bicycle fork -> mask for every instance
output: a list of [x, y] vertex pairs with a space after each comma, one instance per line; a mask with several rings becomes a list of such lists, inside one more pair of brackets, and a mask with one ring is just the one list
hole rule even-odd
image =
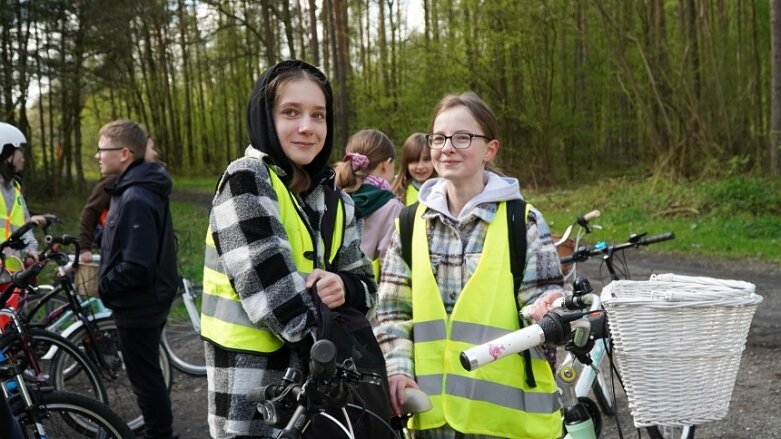
[[558, 370], [555, 377], [559, 388], [561, 401], [563, 408], [563, 417], [567, 432], [565, 439], [596, 439], [595, 426], [590, 414], [585, 404], [577, 397], [575, 385], [578, 377], [578, 372], [572, 362], [570, 356], [570, 361], [562, 365]]
[[40, 421], [41, 416], [38, 405], [36, 404], [27, 388], [23, 374], [15, 370], [12, 359], [8, 365], [1, 364], [6, 362], [7, 358], [1, 351], [0, 353], [0, 378], [3, 382], [0, 385], [2, 392], [2, 397], [9, 401], [12, 394], [17, 392], [22, 399], [25, 409], [29, 412], [31, 417], [35, 424], [36, 429], [35, 434], [36, 439], [48, 439], [43, 425]]

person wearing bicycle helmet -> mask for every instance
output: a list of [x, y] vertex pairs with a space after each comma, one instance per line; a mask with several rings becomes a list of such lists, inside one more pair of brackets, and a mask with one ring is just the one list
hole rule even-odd
[[[218, 183], [209, 219], [204, 266], [201, 334], [205, 341], [208, 387], [208, 419], [211, 436], [215, 438], [265, 437], [268, 431], [257, 411], [256, 405], [244, 398], [251, 389], [280, 381], [286, 368], [292, 365], [306, 371], [301, 358], [307, 357], [317, 330], [319, 303], [334, 311], [348, 307], [366, 315], [375, 307], [376, 291], [371, 264], [360, 250], [360, 224], [351, 198], [334, 187], [334, 173], [328, 164], [333, 145], [334, 126], [332, 91], [325, 75], [317, 68], [299, 60], [286, 60], [268, 68], [256, 82], [248, 104], [247, 118], [250, 142], [243, 155], [229, 165]], [[321, 427], [309, 427], [304, 437], [318, 433]], [[379, 348], [369, 331], [380, 362], [385, 366]], [[317, 282], [316, 295], [309, 292]], [[383, 403], [390, 413], [386, 394]]]
[[[3, 240], [7, 239], [12, 233], [26, 223], [31, 221], [40, 226], [46, 223], [46, 217], [42, 215], [31, 216], [27, 207], [27, 203], [16, 178], [18, 172], [22, 170], [24, 165], [24, 156], [22, 148], [26, 146], [27, 142], [26, 138], [20, 130], [11, 124], [0, 122], [0, 182], [0, 211], [3, 215], [2, 220], [2, 226]], [[32, 229], [25, 234], [23, 239], [27, 242], [27, 246], [23, 252], [17, 256], [26, 255], [37, 261], [38, 244]], [[6, 252], [13, 252], [9, 248]]]
[[434, 167], [439, 177], [425, 182], [421, 187], [418, 205], [407, 206], [401, 215], [399, 225], [408, 213], [414, 213], [411, 240], [411, 267], [407, 264], [399, 233], [395, 235], [383, 264], [375, 333], [385, 354], [393, 409], [396, 414], [404, 401], [404, 390], [409, 387], [422, 389], [431, 398], [433, 408], [412, 418], [410, 425], [418, 438], [452, 439], [459, 438], [558, 438], [561, 434], [561, 418], [556, 384], [550, 367], [541, 352], [510, 356], [470, 373], [460, 366], [459, 353], [469, 347], [519, 329], [518, 308], [535, 301], [535, 317], [540, 319], [555, 297], [560, 297], [563, 281], [560, 265], [548, 228], [540, 212], [526, 204], [526, 248], [523, 276], [516, 291], [511, 266], [508, 210], [522, 201], [517, 179], [500, 176], [489, 169], [500, 147], [496, 118], [488, 105], [473, 92], [445, 96], [435, 109], [428, 141]]

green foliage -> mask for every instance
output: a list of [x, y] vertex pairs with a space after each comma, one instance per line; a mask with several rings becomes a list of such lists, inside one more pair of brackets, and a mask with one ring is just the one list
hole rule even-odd
[[633, 233], [647, 232], [650, 236], [673, 230], [677, 235], [674, 241], [654, 246], [656, 250], [736, 259], [749, 258], [781, 263], [781, 249], [779, 233], [781, 229], [781, 180], [735, 177], [727, 180], [677, 183], [669, 179], [636, 179], [620, 178], [601, 181], [573, 189], [526, 193], [527, 198], [542, 211], [554, 232], [562, 232], [580, 214], [597, 208], [603, 215], [593, 223], [603, 226], [602, 230], [595, 231], [588, 239], [622, 243]]
[[713, 211], [723, 215], [742, 215], [755, 216], [781, 214], [781, 181], [738, 176], [734, 176], [708, 185], [705, 192], [707, 206]]

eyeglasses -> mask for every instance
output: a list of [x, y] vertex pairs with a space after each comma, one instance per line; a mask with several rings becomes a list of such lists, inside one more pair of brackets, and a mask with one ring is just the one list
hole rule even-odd
[[448, 139], [450, 139], [452, 146], [457, 149], [464, 149], [469, 148], [474, 137], [482, 138], [490, 140], [490, 137], [482, 135], [469, 133], [457, 133], [450, 136], [446, 136], [442, 134], [428, 134], [425, 136], [427, 140], [429, 148], [434, 149], [443, 149]]
[[118, 147], [102, 148], [98, 147], [96, 153], [97, 154], [101, 154], [102, 152], [111, 151], [115, 151], [124, 149], [126, 147]]

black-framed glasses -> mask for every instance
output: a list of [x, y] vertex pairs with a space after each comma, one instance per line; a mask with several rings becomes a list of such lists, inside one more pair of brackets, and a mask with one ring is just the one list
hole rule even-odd
[[453, 147], [457, 149], [464, 149], [469, 148], [474, 137], [482, 138], [490, 140], [490, 137], [482, 135], [469, 133], [456, 133], [450, 136], [446, 136], [442, 134], [427, 134], [426, 137], [429, 148], [434, 149], [443, 149], [448, 139], [449, 139]]
[[96, 153], [97, 154], [101, 154], [102, 152], [111, 151], [116, 151], [124, 149], [126, 147], [116, 147], [104, 148], [98, 147]]

